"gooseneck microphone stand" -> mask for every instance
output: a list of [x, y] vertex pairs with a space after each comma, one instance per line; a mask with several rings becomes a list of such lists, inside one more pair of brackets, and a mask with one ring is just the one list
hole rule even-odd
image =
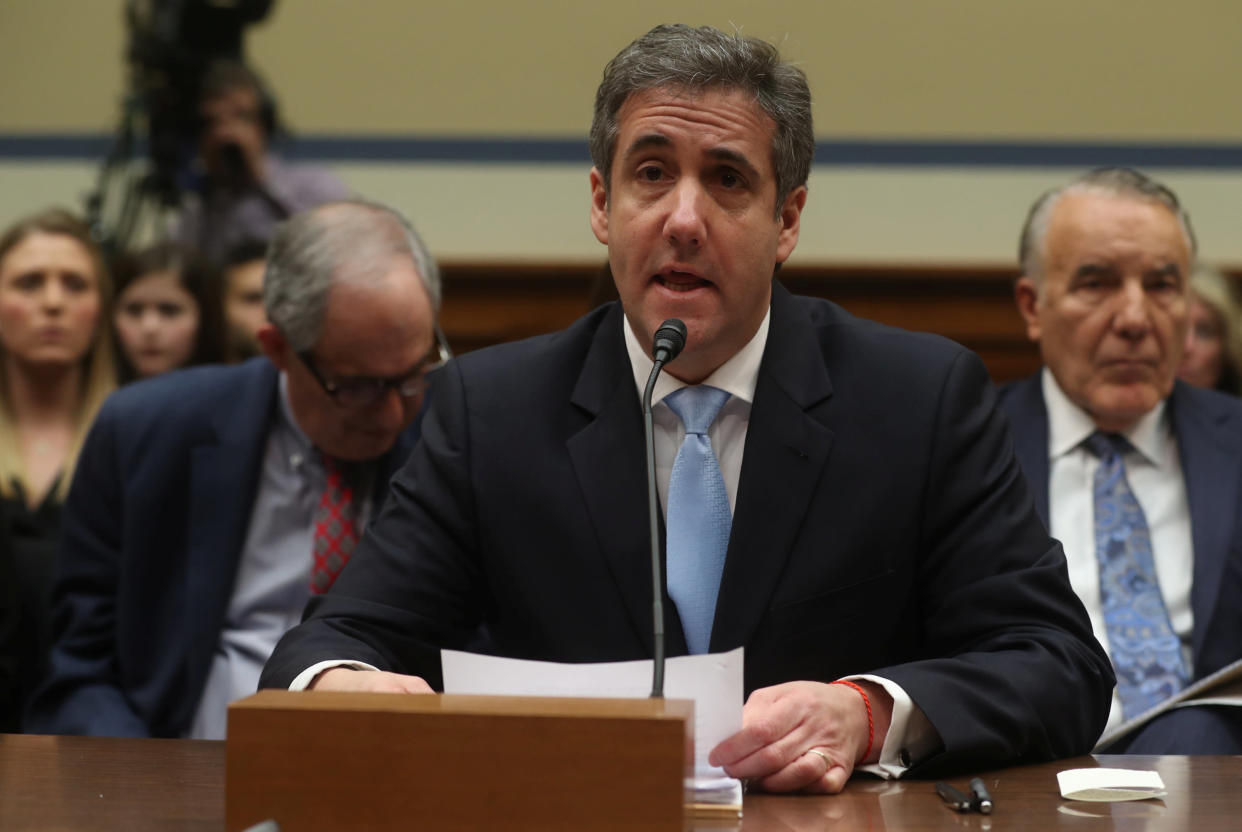
[[654, 334], [652, 355], [654, 363], [646, 385], [642, 400], [645, 440], [653, 598], [653, 680], [651, 698], [663, 698], [665, 659], [664, 624], [661, 558], [660, 554], [658, 493], [656, 484], [652, 408], [652, 396], [657, 379], [663, 366], [677, 357], [685, 346], [687, 332], [684, 322], [675, 318], [664, 321]]

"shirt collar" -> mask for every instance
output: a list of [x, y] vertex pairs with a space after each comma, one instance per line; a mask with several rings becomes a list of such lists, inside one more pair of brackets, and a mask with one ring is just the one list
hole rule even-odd
[[283, 370], [279, 375], [279, 398], [278, 419], [281, 427], [288, 431], [289, 435], [307, 452], [312, 451], [314, 447], [310, 439], [302, 429], [295, 418], [289, 398], [287, 374]]
[[[701, 383], [726, 391], [732, 397], [752, 404], [760, 366], [764, 352], [770, 323], [770, 306], [757, 331], [747, 344]], [[654, 363], [640, 344], [630, 324], [629, 319], [624, 317], [624, 338], [636, 385], [641, 399]], [[652, 397], [653, 406], [671, 393], [688, 385], [664, 371], [658, 378]]]
[[[1041, 383], [1048, 416], [1049, 433], [1048, 438], [1049, 458], [1054, 459], [1072, 452], [1097, 429], [1091, 416], [1066, 395], [1049, 369], [1045, 367], [1042, 372]], [[1145, 415], [1129, 430], [1121, 433], [1149, 463], [1159, 467], [1168, 457], [1167, 451], [1172, 429], [1167, 418], [1167, 398]]]

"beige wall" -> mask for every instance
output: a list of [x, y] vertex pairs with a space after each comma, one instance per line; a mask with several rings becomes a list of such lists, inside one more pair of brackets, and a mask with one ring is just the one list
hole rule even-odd
[[[802, 64], [816, 93], [817, 119], [823, 136], [977, 137], [1242, 140], [1242, 109], [1236, 105], [1242, 74], [1242, 4], [1232, 0], [1185, 0], [1179, 4], [1127, 0], [836, 0], [725, 0], [697, 3], [680, 0], [469, 2], [424, 3], [407, 0], [278, 0], [271, 19], [250, 31], [253, 58], [268, 73], [299, 128], [314, 132], [582, 134], [589, 123], [591, 97], [605, 60], [656, 22], [676, 20], [715, 25], [780, 42], [786, 55]], [[110, 123], [123, 80], [121, 0], [0, 0], [0, 130], [98, 129]]]
[[[544, 2], [413, 3], [408, 0], [278, 0], [272, 19], [251, 31], [249, 52], [277, 89], [287, 119], [303, 134], [419, 135], [585, 136], [594, 88], [606, 58], [658, 21], [677, 20], [731, 27], [775, 41], [808, 72], [816, 99], [817, 134], [822, 138], [1126, 141], [1242, 144], [1242, 108], [1237, 105], [1242, 68], [1242, 4], [1232, 0], [1189, 0], [1179, 4], [1105, 0], [1001, 0], [829, 2], [818, 0], [701, 3], [637, 0], [624, 3]], [[1074, 172], [1054, 169], [819, 168], [798, 256], [805, 260], [1007, 261], [1024, 207], [1040, 189]], [[586, 173], [575, 166], [456, 166], [352, 162], [337, 168], [358, 190], [393, 202], [410, 213], [442, 257], [573, 259], [601, 256], [585, 224]], [[122, 0], [0, 0], [0, 136], [37, 132], [99, 132], [111, 129], [124, 88]], [[1154, 171], [1184, 190], [1208, 257], [1242, 264], [1242, 168], [1223, 171]], [[76, 202], [91, 183], [90, 165], [0, 160], [0, 223], [51, 200]]]

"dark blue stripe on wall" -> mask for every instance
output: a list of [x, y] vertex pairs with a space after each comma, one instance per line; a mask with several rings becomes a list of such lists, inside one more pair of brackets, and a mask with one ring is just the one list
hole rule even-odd
[[484, 138], [474, 137], [410, 138], [336, 137], [300, 136], [286, 147], [287, 155], [292, 158], [329, 161], [426, 162], [499, 163], [508, 164], [591, 163], [586, 139]]
[[1022, 167], [1084, 167], [1107, 166], [1197, 168], [1242, 168], [1242, 145], [1174, 144], [1126, 144], [1035, 142], [996, 142], [974, 141], [952, 142], [864, 140], [817, 142], [815, 162], [821, 165], [862, 165], [986, 167], [999, 166]]
[[102, 158], [108, 151], [112, 142], [109, 136], [102, 134], [32, 134], [28, 135], [0, 135], [0, 159], [79, 160], [96, 160]]
[[[1083, 167], [1106, 165], [1181, 168], [1242, 168], [1242, 144], [1138, 144], [1059, 142], [950, 141], [901, 141], [880, 139], [817, 142], [815, 163], [822, 166]], [[395, 137], [302, 135], [282, 147], [289, 158], [327, 162], [361, 162], [507, 164], [588, 164], [590, 160], [585, 139], [571, 138]], [[111, 138], [103, 134], [0, 135], [0, 160], [101, 160], [111, 146]]]

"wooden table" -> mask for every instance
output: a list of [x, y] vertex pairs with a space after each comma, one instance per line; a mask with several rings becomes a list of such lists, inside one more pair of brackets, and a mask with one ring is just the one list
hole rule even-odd
[[[998, 806], [991, 816], [952, 813], [935, 794], [932, 782], [914, 780], [891, 783], [860, 777], [851, 782], [843, 794], [831, 797], [747, 795], [742, 821], [695, 823], [693, 830], [742, 830], [746, 832], [793, 832], [799, 830], [1035, 830], [1222, 830], [1242, 828], [1242, 757], [1142, 757], [1098, 756], [995, 771], [984, 776]], [[0, 830], [221, 830], [224, 823], [225, 748], [222, 742], [183, 740], [152, 740], [0, 735]], [[1166, 800], [1108, 804], [1070, 802], [1060, 799], [1054, 774], [1061, 769], [1099, 765], [1159, 770], [1170, 793]], [[964, 788], [967, 777], [951, 781]]]

